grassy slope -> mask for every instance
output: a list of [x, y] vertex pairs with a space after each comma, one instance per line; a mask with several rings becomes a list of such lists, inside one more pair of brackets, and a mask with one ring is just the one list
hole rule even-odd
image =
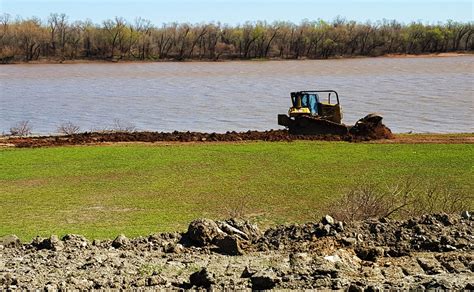
[[14, 233], [25, 239], [39, 235], [78, 233], [94, 238], [112, 237], [121, 232], [129, 236], [144, 235], [152, 232], [184, 229], [189, 221], [198, 217], [222, 218], [228, 214], [228, 209], [234, 209], [246, 202], [248, 214], [262, 224], [311, 220], [320, 214], [322, 205], [365, 177], [388, 183], [397, 181], [400, 177], [413, 175], [421, 179], [451, 184], [466, 190], [473, 190], [474, 144], [387, 145], [314, 142], [261, 142], [243, 143], [159, 145], [127, 145], [68, 147], [29, 149], [0, 149], [0, 235]]

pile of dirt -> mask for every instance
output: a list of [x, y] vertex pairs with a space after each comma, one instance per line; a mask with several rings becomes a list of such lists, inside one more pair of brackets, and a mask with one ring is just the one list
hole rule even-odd
[[48, 238], [35, 238], [32, 242], [23, 244], [16, 236], [0, 237], [0, 289], [104, 289], [111, 288], [132, 289], [146, 286], [154, 289], [171, 288], [260, 289], [343, 289], [356, 291], [390, 289], [474, 289], [473, 219], [467, 211], [461, 215], [433, 214], [400, 221], [383, 218], [350, 223], [338, 222], [330, 216], [324, 216], [320, 222], [277, 226], [262, 232], [257, 226], [246, 221], [234, 219], [223, 221], [200, 219], [191, 222], [186, 233], [165, 233], [130, 239], [121, 234], [113, 240], [90, 241], [79, 235], [66, 235], [61, 239], [54, 235]]
[[215, 133], [189, 132], [88, 132], [70, 135], [58, 136], [22, 137], [10, 137], [3, 142], [19, 147], [37, 147], [52, 146], [77, 145], [122, 142], [218, 142], [258, 141], [283, 141], [306, 140], [341, 141], [351, 141], [353, 142], [392, 138], [390, 130], [382, 125], [378, 125], [377, 127], [355, 132], [344, 136], [332, 135], [290, 135], [287, 130], [278, 130], [258, 131]]
[[390, 129], [382, 123], [382, 116], [375, 114], [370, 114], [357, 121], [356, 124], [349, 129], [349, 136], [354, 140], [362, 141], [366, 141], [384, 139], [393, 139], [394, 137]]

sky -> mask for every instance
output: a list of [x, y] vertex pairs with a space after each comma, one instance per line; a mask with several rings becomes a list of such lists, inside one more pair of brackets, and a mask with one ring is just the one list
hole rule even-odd
[[18, 16], [25, 18], [35, 16], [45, 20], [52, 13], [65, 13], [71, 21], [89, 19], [96, 23], [119, 16], [131, 21], [138, 17], [149, 19], [155, 24], [175, 22], [183, 23], [218, 22], [234, 25], [250, 21], [260, 20], [269, 22], [278, 21], [289, 21], [297, 23], [304, 19], [314, 20], [321, 19], [330, 21], [339, 16], [347, 19], [361, 22], [391, 19], [406, 23], [413, 21], [420, 21], [424, 23], [431, 23], [444, 22], [450, 19], [463, 22], [473, 21], [473, 0], [444, 0], [440, 1], [418, 0], [311, 0], [221, 0], [136, 0], [38, 0], [0, 0], [0, 14], [7, 13], [14, 17]]

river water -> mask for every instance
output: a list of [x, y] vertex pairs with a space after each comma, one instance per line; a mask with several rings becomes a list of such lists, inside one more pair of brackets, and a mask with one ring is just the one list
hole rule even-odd
[[450, 57], [394, 58], [372, 58], [329, 60], [287, 61], [188, 62], [182, 63], [140, 63], [46, 64], [6, 65], [0, 66], [0, 132], [7, 132], [12, 125], [22, 120], [29, 120], [35, 134], [55, 133], [59, 124], [70, 121], [85, 131], [110, 127], [117, 119], [124, 123], [134, 124], [138, 129], [161, 131], [185, 130], [211, 132], [278, 129], [276, 114], [287, 112], [290, 103], [289, 92], [298, 90], [331, 89], [338, 91], [343, 109], [345, 124], [352, 124], [367, 113], [376, 112], [383, 115], [385, 123], [395, 132], [474, 132], [473, 105], [474, 56]]

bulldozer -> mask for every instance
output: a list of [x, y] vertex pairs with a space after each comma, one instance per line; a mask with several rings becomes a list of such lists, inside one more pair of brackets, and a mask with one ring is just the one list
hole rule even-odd
[[391, 131], [382, 124], [382, 116], [372, 113], [357, 121], [354, 126], [348, 126], [342, 123], [343, 115], [338, 93], [333, 90], [308, 90], [304, 91], [290, 92], [292, 106], [288, 109], [288, 114], [278, 114], [278, 124], [286, 127], [291, 135], [334, 135], [345, 136], [349, 135], [363, 137], [370, 139], [391, 138], [392, 136]]
[[311, 90], [307, 91], [290, 92], [292, 105], [288, 111], [288, 115], [282, 114], [278, 114], [278, 124], [287, 127], [290, 134], [297, 135], [324, 135], [328, 134], [337, 135], [345, 135], [349, 133], [349, 129], [346, 125], [342, 124], [343, 115], [338, 94], [335, 90]]

